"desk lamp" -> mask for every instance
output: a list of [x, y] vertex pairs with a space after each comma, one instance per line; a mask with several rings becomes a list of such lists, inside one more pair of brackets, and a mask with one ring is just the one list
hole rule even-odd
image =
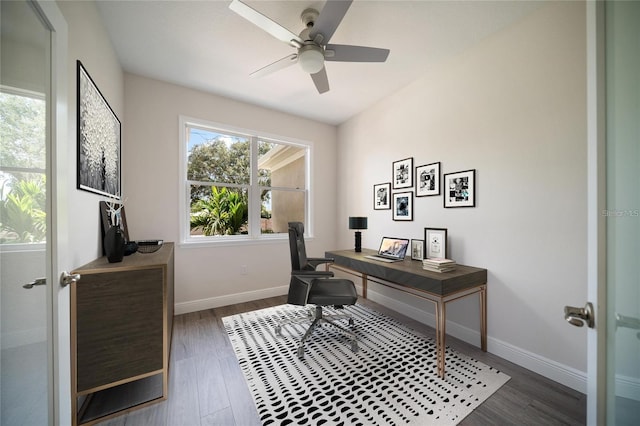
[[361, 234], [360, 230], [367, 229], [367, 217], [349, 217], [349, 229], [356, 230], [355, 235], [355, 252], [361, 252]]

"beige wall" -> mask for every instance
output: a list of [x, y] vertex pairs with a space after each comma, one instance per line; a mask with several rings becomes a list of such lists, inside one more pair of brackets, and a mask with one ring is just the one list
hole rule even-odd
[[[363, 247], [376, 247], [383, 235], [422, 239], [425, 226], [448, 228], [451, 257], [460, 263], [488, 268], [488, 318], [489, 350], [580, 389], [585, 380], [574, 373], [586, 371], [586, 332], [567, 325], [563, 318], [563, 305], [586, 301], [586, 152], [586, 85], [585, 4], [580, 2], [555, 2], [434, 69], [415, 82], [339, 127], [338, 219], [359, 213], [369, 217], [369, 229], [363, 232]], [[444, 209], [442, 196], [415, 198], [414, 222], [392, 222], [390, 211], [372, 211], [372, 185], [391, 180], [391, 162], [413, 156], [416, 166], [441, 161], [444, 173], [476, 168], [477, 204], [475, 208]], [[451, 323], [446, 330], [476, 344], [479, 340], [478, 300], [470, 299], [452, 303], [446, 312]], [[428, 322], [433, 322], [433, 307], [381, 289], [371, 288], [375, 298]], [[339, 235], [338, 246], [350, 247], [354, 235], [344, 230]]]
[[[105, 198], [96, 194], [76, 189], [77, 145], [76, 140], [77, 134], [76, 111], [77, 94], [76, 85], [76, 61], [80, 60], [103, 95], [125, 128], [124, 111], [123, 72], [94, 3], [77, 1], [59, 1], [57, 3], [68, 25], [68, 99], [69, 103], [68, 146], [68, 164], [70, 168], [68, 184], [69, 231], [70, 262], [73, 268], [80, 266], [102, 255], [99, 215], [99, 202]], [[122, 142], [123, 149], [128, 142], [123, 137]]]
[[[132, 239], [160, 239], [177, 242], [179, 238], [178, 211], [180, 178], [179, 173], [179, 115], [186, 116], [292, 139], [308, 141], [312, 145], [311, 181], [312, 190], [311, 211], [314, 227], [311, 231], [316, 237], [309, 240], [309, 252], [319, 254], [335, 246], [334, 196], [336, 188], [336, 177], [334, 161], [336, 154], [336, 128], [334, 127], [248, 104], [131, 74], [125, 74], [126, 123], [123, 147], [123, 176], [126, 191], [128, 228]], [[273, 242], [196, 248], [178, 245], [175, 260], [176, 281], [175, 290], [176, 312], [187, 312], [285, 293], [288, 286], [290, 270], [288, 239]]]

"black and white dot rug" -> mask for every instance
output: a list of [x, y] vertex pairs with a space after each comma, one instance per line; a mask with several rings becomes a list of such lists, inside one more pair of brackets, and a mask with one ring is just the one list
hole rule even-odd
[[[351, 351], [349, 341], [328, 324], [318, 327], [305, 346], [304, 361], [297, 357], [298, 342], [309, 323], [282, 326], [282, 336], [275, 335], [275, 327], [280, 320], [304, 317], [307, 311], [300, 306], [283, 305], [222, 318], [262, 422], [267, 425], [456, 425], [511, 378], [507, 375], [474, 359], [446, 348], [446, 379], [437, 378], [435, 341], [380, 313], [360, 305], [346, 307], [336, 313], [348, 313], [354, 317], [359, 349], [356, 353]], [[331, 309], [325, 309], [325, 313], [333, 313]]]

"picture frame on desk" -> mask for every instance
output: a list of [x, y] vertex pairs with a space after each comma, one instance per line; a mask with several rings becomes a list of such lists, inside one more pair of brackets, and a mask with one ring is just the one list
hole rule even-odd
[[414, 260], [423, 260], [424, 258], [424, 240], [412, 239], [411, 242], [411, 259]]
[[476, 172], [475, 168], [470, 170], [463, 171], [452, 173], [444, 174], [444, 184], [445, 188], [444, 203], [444, 208], [467, 207], [475, 207], [476, 195], [476, 189], [475, 182]]
[[390, 181], [385, 183], [376, 184], [373, 186], [374, 210], [387, 210], [391, 209], [391, 185]]
[[413, 194], [412, 190], [407, 192], [398, 192], [393, 194], [393, 221], [413, 221]]
[[447, 239], [447, 229], [443, 228], [424, 228], [425, 257], [425, 259], [436, 258], [449, 258], [449, 251]]
[[392, 177], [393, 189], [413, 188], [413, 157], [412, 157], [396, 161], [392, 163]]

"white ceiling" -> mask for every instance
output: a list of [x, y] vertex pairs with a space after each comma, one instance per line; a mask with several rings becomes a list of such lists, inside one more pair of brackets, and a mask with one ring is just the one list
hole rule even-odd
[[[295, 65], [263, 78], [248, 77], [251, 72], [295, 52], [294, 48], [274, 38], [228, 9], [229, 1], [132, 1], [98, 0], [98, 8], [120, 61], [125, 71], [244, 101], [335, 125], [339, 124], [419, 77], [440, 62], [472, 46], [491, 34], [513, 23], [540, 6], [541, 2], [525, 1], [375, 1], [355, 0], [332, 38], [331, 43], [388, 48], [391, 52], [386, 63], [351, 63], [329, 62], [326, 66], [331, 90], [324, 94], [318, 94], [310, 77]], [[321, 12], [324, 0], [268, 1], [245, 0], [247, 4], [297, 34], [303, 29], [299, 16], [306, 7], [313, 7]]]

